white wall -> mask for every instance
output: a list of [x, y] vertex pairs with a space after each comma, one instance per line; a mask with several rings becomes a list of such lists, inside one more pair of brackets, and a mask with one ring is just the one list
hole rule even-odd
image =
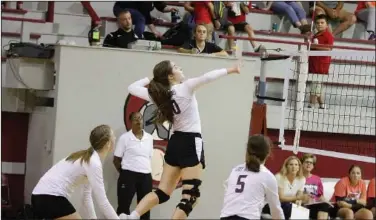
[[[60, 55], [57, 60], [57, 107], [53, 154], [54, 163], [74, 151], [89, 147], [88, 136], [91, 129], [98, 124], [109, 124], [118, 135], [124, 129], [123, 120], [123, 106], [127, 93], [127, 86], [132, 82], [143, 77], [152, 75], [152, 68], [157, 62], [167, 59], [172, 60], [182, 66], [187, 77], [196, 76], [212, 69], [231, 66], [235, 61], [230, 58], [209, 57], [205, 58], [190, 55], [172, 54], [164, 52], [143, 52], [115, 49], [93, 48], [63, 46], [57, 48], [56, 53]], [[207, 166], [203, 176], [202, 197], [199, 204], [191, 214], [191, 218], [218, 218], [222, 204], [223, 190], [223, 182], [233, 166], [244, 161], [244, 150], [249, 130], [250, 112], [252, 100], [253, 78], [259, 72], [255, 69], [253, 60], [244, 61], [244, 67], [241, 75], [228, 76], [199, 90], [197, 95], [201, 114]], [[116, 209], [116, 187], [117, 175], [110, 158], [106, 162], [104, 171], [106, 188], [111, 202]], [[169, 218], [180, 199], [181, 190], [174, 193], [170, 201], [152, 210], [152, 218]], [[72, 199], [73, 203], [79, 204], [79, 198], [75, 195]]]

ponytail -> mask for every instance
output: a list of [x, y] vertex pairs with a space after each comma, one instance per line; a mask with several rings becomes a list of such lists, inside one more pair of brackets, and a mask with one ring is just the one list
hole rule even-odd
[[66, 158], [66, 161], [71, 161], [73, 164], [76, 160], [80, 159], [80, 160], [81, 166], [83, 162], [88, 163], [89, 163], [91, 157], [94, 152], [94, 148], [93, 147], [89, 147], [88, 149], [75, 152], [70, 155]]
[[260, 169], [261, 163], [260, 159], [253, 154], [248, 154], [247, 157], [246, 162], [246, 166], [249, 171], [256, 172], [260, 172]]
[[149, 94], [151, 98], [156, 105], [157, 109], [154, 113], [154, 123], [159, 124], [161, 124], [168, 120], [169, 123], [173, 123], [173, 115], [174, 115], [173, 111], [172, 96], [173, 94], [169, 87], [169, 85], [163, 85], [162, 83], [158, 82], [153, 79], [150, 83], [148, 89]]

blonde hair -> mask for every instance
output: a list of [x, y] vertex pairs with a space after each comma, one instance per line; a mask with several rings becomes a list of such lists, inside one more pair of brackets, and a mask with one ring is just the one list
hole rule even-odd
[[112, 133], [112, 132], [111, 128], [107, 125], [99, 125], [92, 130], [90, 136], [90, 141], [91, 145], [88, 149], [75, 152], [70, 155], [66, 158], [66, 161], [71, 161], [72, 163], [79, 159], [81, 164], [84, 162], [89, 163], [91, 157], [94, 152], [94, 151], [98, 151], [104, 148], [109, 141], [111, 141]]
[[297, 178], [304, 178], [302, 168], [302, 164], [298, 157], [294, 156], [288, 156], [290, 157], [286, 158], [281, 169], [279, 173], [281, 176], [286, 177], [288, 173], [287, 174], [288, 170], [287, 172], [287, 167], [291, 160], [295, 160], [297, 161], [299, 165], [299, 169], [297, 174], [296, 177]]

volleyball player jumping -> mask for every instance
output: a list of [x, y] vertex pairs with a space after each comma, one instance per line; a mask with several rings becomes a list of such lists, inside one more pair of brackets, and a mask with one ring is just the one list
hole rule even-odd
[[[49, 169], [39, 181], [32, 193], [32, 204], [33, 210], [37, 218], [46, 219], [81, 219], [81, 216], [77, 213], [75, 209], [68, 199], [72, 193], [75, 186], [85, 184], [83, 198], [84, 213], [83, 217], [86, 219], [97, 219], [92, 198], [93, 193], [99, 208], [106, 219], [120, 219], [109, 202], [106, 195], [103, 179], [103, 167], [102, 162], [106, 157], [108, 152], [112, 150], [115, 142], [115, 137], [111, 128], [106, 125], [99, 125], [91, 131], [90, 138], [91, 148], [73, 153], [59, 162]], [[125, 218], [123, 213], [120, 217]]]
[[[195, 78], [184, 80], [182, 69], [172, 62], [167, 60], [159, 63], [153, 68], [153, 80], [145, 78], [135, 82], [128, 87], [129, 93], [145, 100], [153, 102], [158, 108], [155, 114], [156, 123], [171, 122], [173, 133], [168, 143], [165, 155], [165, 162], [161, 179], [157, 190], [148, 194], [140, 201], [135, 210], [126, 218], [131, 219], [137, 219], [146, 212], [158, 204], [168, 201], [180, 178], [182, 178], [182, 198], [171, 219], [186, 219], [196, 204], [197, 200], [200, 196], [199, 186], [202, 184], [200, 179], [202, 171], [205, 167], [203, 144], [201, 136], [201, 124], [195, 92], [201, 85], [208, 83], [228, 74], [240, 73], [240, 68], [239, 64], [231, 68], [214, 70]], [[149, 89], [144, 87], [149, 84]]]
[[259, 135], [249, 137], [247, 145], [245, 163], [239, 165], [234, 168], [226, 182], [226, 187], [224, 199], [224, 204], [220, 216], [222, 220], [237, 220], [260, 219], [262, 210], [265, 203], [268, 203], [271, 211], [272, 219], [284, 219], [284, 215], [281, 206], [278, 194], [278, 186], [275, 176], [263, 165], [269, 155], [272, 144], [269, 138]]

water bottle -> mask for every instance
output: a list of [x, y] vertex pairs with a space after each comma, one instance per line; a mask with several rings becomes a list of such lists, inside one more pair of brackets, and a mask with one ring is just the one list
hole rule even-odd
[[277, 32], [278, 28], [278, 24], [277, 23], [273, 23], [272, 26], [272, 30], [273, 32]]
[[98, 25], [96, 26], [90, 30], [88, 34], [89, 44], [92, 46], [99, 46], [100, 44], [100, 28], [99, 30], [100, 26]]

